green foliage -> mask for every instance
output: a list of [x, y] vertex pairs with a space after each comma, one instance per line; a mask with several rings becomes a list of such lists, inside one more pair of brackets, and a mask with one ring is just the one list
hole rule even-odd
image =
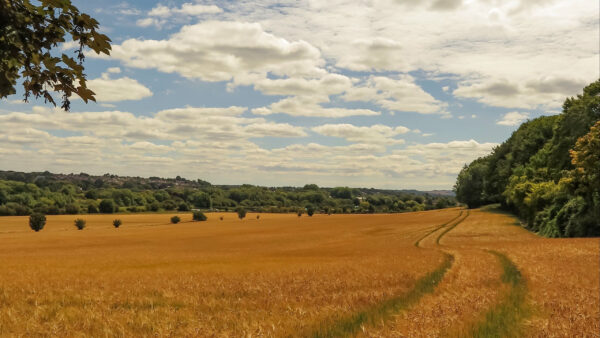
[[[455, 199], [451, 197], [424, 194], [416, 192], [339, 187], [335, 188], [323, 188], [316, 186], [269, 188], [249, 185], [235, 186], [213, 186], [203, 181], [189, 181], [183, 178], [175, 179], [127, 177], [121, 177], [113, 175], [93, 176], [84, 173], [67, 175], [53, 174], [48, 172], [26, 173], [0, 171], [0, 215], [29, 215], [33, 211], [45, 214], [86, 213], [112, 213], [122, 210], [137, 212], [169, 210], [189, 211], [193, 204], [197, 209], [236, 210], [239, 206], [248, 211], [286, 213], [295, 213], [311, 204], [315, 210], [330, 210], [339, 213], [356, 212], [360, 213], [375, 212], [401, 212], [425, 210], [456, 205]], [[100, 203], [104, 209], [99, 210]]]
[[492, 154], [474, 161], [463, 169], [458, 176], [455, 188], [457, 199], [471, 207], [477, 207], [487, 203], [501, 203], [504, 208], [513, 211], [526, 221], [529, 228], [543, 235], [551, 237], [600, 236], [600, 142], [600, 79], [584, 88], [583, 93], [575, 98], [568, 98], [563, 105], [563, 113], [557, 116], [539, 118], [525, 123], [518, 128], [506, 142], [493, 150]]
[[83, 230], [86, 226], [86, 221], [82, 219], [79, 218], [74, 221], [74, 223], [75, 227], [79, 230]]
[[176, 224], [180, 222], [181, 220], [179, 216], [172, 216], [170, 220], [172, 222], [170, 223]]
[[196, 221], [206, 221], [207, 219], [207, 217], [203, 212], [199, 211], [194, 211], [193, 214], [193, 220]]
[[120, 219], [116, 219], [112, 221], [114, 222], [112, 223], [115, 228], [119, 228], [122, 224], [122, 221]]
[[247, 213], [245, 208], [241, 207], [238, 207], [236, 210], [236, 212], [238, 216], [239, 219], [241, 219], [245, 218], [246, 214]]
[[311, 205], [310, 205], [306, 207], [307, 215], [309, 216], [313, 216], [314, 212], [315, 212], [315, 208]]
[[43, 229], [46, 223], [46, 216], [40, 213], [35, 213], [30, 216], [29, 221], [30, 228], [36, 232], [37, 232]]
[[99, 212], [101, 213], [105, 213], [110, 214], [115, 212], [115, 202], [111, 199], [105, 199], [101, 201], [99, 205]]
[[[26, 101], [32, 94], [35, 98], [43, 97], [46, 102], [57, 105], [50, 91], [55, 91], [61, 96], [63, 109], [70, 110], [70, 95], [77, 94], [86, 103], [90, 100], [95, 101], [94, 92], [87, 88], [83, 64], [85, 58], [83, 50], [86, 46], [98, 54], [102, 53], [108, 55], [111, 49], [109, 38], [98, 32], [98, 22], [72, 5], [70, 0], [40, 0], [38, 5], [34, 5], [28, 0], [0, 0], [0, 99], [16, 93], [17, 80], [23, 79], [24, 96]], [[66, 41], [65, 36], [78, 43], [74, 58], [64, 54], [58, 56], [54, 53], [58, 44]]]

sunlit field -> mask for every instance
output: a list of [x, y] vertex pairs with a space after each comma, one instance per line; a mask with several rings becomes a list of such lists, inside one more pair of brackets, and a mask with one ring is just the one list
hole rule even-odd
[[[303, 336], [314, 337], [360, 335], [368, 336], [483, 335], [494, 333], [542, 336], [594, 336], [599, 330], [598, 239], [544, 240], [514, 224], [514, 219], [503, 214], [455, 209], [398, 214], [297, 216], [289, 214], [249, 214], [242, 221], [233, 213], [210, 213], [206, 222], [191, 222], [191, 214], [178, 214], [183, 220], [178, 224], [170, 224], [170, 214], [49, 216], [45, 228], [38, 233], [29, 230], [27, 217], [0, 217], [0, 335], [7, 336], [262, 336]], [[79, 232], [72, 223], [77, 216], [87, 221], [87, 227]], [[112, 220], [118, 218], [124, 223], [118, 230], [112, 226]]]

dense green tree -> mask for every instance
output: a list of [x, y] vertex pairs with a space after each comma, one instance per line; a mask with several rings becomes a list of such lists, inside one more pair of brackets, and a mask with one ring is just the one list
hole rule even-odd
[[99, 212], [102, 213], [106, 213], [110, 214], [115, 212], [115, 204], [113, 200], [111, 199], [105, 199], [101, 201], [99, 205]]

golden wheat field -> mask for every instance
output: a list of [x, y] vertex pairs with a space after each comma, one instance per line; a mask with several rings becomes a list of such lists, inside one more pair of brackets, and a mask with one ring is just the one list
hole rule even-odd
[[[233, 213], [209, 213], [207, 222], [192, 222], [190, 214], [180, 214], [182, 223], [170, 224], [170, 214], [49, 216], [46, 227], [37, 234], [29, 229], [27, 217], [1, 217], [0, 225], [0, 336], [77, 336], [300, 337], [367, 336], [377, 337], [434, 336], [597, 336], [600, 329], [599, 239], [542, 239], [516, 225], [513, 218], [497, 212], [454, 209], [399, 214], [298, 216], [287, 214], [249, 214], [241, 221]], [[87, 227], [79, 232], [72, 223], [78, 217], [87, 220]], [[113, 228], [112, 221], [117, 217], [124, 223], [119, 229]]]

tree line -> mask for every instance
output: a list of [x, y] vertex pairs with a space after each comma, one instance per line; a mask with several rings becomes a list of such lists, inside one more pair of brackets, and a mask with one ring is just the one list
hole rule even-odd
[[65, 214], [180, 211], [203, 210], [235, 211], [241, 208], [250, 211], [283, 213], [287, 212], [354, 213], [372, 213], [417, 211], [444, 208], [457, 205], [454, 197], [415, 192], [342, 187], [322, 188], [314, 184], [308, 184], [303, 187], [263, 187], [251, 185], [231, 186], [217, 186], [201, 180], [192, 181], [179, 177], [173, 179], [129, 177], [120, 177], [115, 175], [91, 176], [84, 173], [67, 175], [53, 174], [48, 172], [30, 173], [0, 171], [0, 215], [29, 215], [35, 212], [45, 214]]
[[527, 225], [530, 229], [548, 237], [600, 236], [600, 79], [585, 87], [582, 94], [565, 99], [561, 114], [553, 116], [543, 116], [524, 123], [513, 133], [509, 139], [494, 149], [491, 154], [477, 159], [463, 168], [457, 178], [455, 189], [457, 199], [472, 208], [492, 203], [500, 203], [503, 208], [517, 214]]

